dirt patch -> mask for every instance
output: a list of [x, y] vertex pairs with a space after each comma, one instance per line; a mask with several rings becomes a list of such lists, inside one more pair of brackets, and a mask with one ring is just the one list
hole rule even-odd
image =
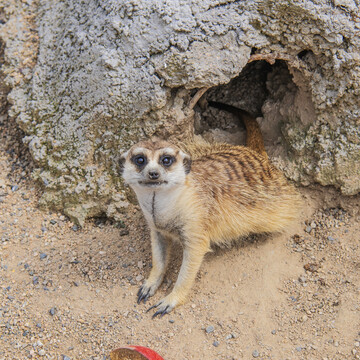
[[38, 196], [28, 176], [31, 165], [24, 154], [25, 150], [16, 140], [22, 134], [16, 134], [3, 117], [0, 144], [0, 343], [0, 359], [106, 359], [111, 350], [122, 345], [135, 344], [151, 347], [167, 360], [184, 359], [360, 359], [360, 314], [359, 291], [360, 287], [359, 206], [359, 198], [342, 198], [329, 188], [302, 190], [306, 206], [297, 227], [292, 229], [288, 234], [254, 237], [231, 249], [217, 249], [206, 257], [188, 302], [161, 319], [152, 320], [148, 308], [170, 291], [181, 263], [181, 248], [175, 249], [167, 277], [157, 294], [145, 305], [136, 305], [136, 292], [151, 268], [151, 254], [148, 230], [138, 207], [130, 208], [123, 222], [113, 223], [100, 218], [86, 224], [81, 230], [60, 213], [40, 212], [37, 207]]

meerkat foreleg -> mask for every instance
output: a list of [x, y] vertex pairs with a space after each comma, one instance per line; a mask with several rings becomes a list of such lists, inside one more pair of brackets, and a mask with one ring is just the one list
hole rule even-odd
[[158, 308], [153, 317], [153, 318], [159, 315], [161, 317], [172, 310], [176, 306], [185, 302], [187, 296], [192, 286], [200, 267], [205, 254], [208, 250], [208, 248], [200, 245], [186, 244], [184, 247], [183, 256], [183, 260], [177, 280], [171, 293], [168, 295], [155, 305], [148, 309], [148, 311], [154, 308]]
[[153, 296], [158, 288], [161, 284], [163, 280], [170, 256], [171, 244], [170, 245], [171, 240], [167, 238], [152, 228], [151, 233], [152, 261], [152, 268], [149, 277], [141, 287], [138, 292], [138, 301], [137, 299], [138, 305], [142, 300], [145, 304], [149, 297]]

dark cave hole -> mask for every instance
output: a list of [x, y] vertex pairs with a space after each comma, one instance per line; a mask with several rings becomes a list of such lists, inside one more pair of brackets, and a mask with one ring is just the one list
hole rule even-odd
[[253, 47], [252, 46], [250, 55], [252, 55], [257, 54], [255, 53], [259, 50], [255, 47]]
[[[294, 111], [294, 100], [299, 89], [296, 85], [285, 61], [279, 59], [272, 65], [263, 60], [249, 62], [237, 77], [233, 79], [227, 84], [218, 86], [208, 90], [204, 97], [207, 101], [211, 100], [229, 104], [247, 111], [257, 117], [264, 137], [265, 145], [269, 153], [278, 154], [284, 152], [283, 143], [282, 126], [291, 119], [291, 111]], [[231, 114], [209, 107], [199, 111], [194, 123], [195, 134], [199, 135], [208, 141], [225, 142], [240, 145], [245, 144], [246, 133], [242, 123]]]
[[309, 51], [311, 50], [304, 50], [300, 52], [299, 52], [297, 56], [299, 59], [303, 59], [308, 55], [313, 52]]

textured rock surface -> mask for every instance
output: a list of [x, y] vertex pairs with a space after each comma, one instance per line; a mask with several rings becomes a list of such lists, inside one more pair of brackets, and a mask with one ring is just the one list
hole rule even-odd
[[[11, 114], [28, 135], [25, 139], [38, 166], [35, 176], [43, 185], [44, 193], [41, 202], [46, 205], [63, 209], [81, 223], [86, 217], [102, 213], [113, 216], [126, 205], [126, 195], [116, 174], [116, 159], [119, 153], [140, 138], [154, 134], [177, 139], [187, 138], [193, 134], [194, 111], [189, 107], [193, 89], [223, 85], [237, 76], [249, 61], [283, 59], [282, 67], [277, 65], [267, 73], [265, 99], [261, 106], [264, 117], [263, 126], [274, 121], [281, 131], [282, 143], [288, 152], [280, 154], [278, 162], [290, 178], [305, 184], [313, 182], [339, 187], [346, 194], [356, 194], [360, 189], [359, 171], [360, 156], [359, 133], [360, 103], [360, 17], [358, 0], [314, 1], [248, 1], [244, 2], [197, 0], [159, 2], [155, 0], [119, 2], [115, 0], [95, 1], [52, 0], [36, 2], [30, 0], [22, 2], [12, 0], [2, 10], [3, 21], [0, 27], [0, 38], [6, 47], [4, 71], [11, 90], [8, 97], [12, 105]], [[32, 17], [37, 13], [37, 34]], [[245, 94], [250, 105], [251, 93]], [[219, 95], [221, 87], [211, 93]], [[234, 105], [240, 100], [232, 98]]]

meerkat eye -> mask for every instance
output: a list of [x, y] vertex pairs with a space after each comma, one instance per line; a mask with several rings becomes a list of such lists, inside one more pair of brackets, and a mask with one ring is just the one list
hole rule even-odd
[[174, 162], [174, 158], [171, 156], [164, 156], [161, 158], [161, 162], [164, 166], [169, 167]]
[[134, 157], [133, 162], [138, 166], [142, 166], [146, 164], [146, 157], [142, 155], [138, 155]]

